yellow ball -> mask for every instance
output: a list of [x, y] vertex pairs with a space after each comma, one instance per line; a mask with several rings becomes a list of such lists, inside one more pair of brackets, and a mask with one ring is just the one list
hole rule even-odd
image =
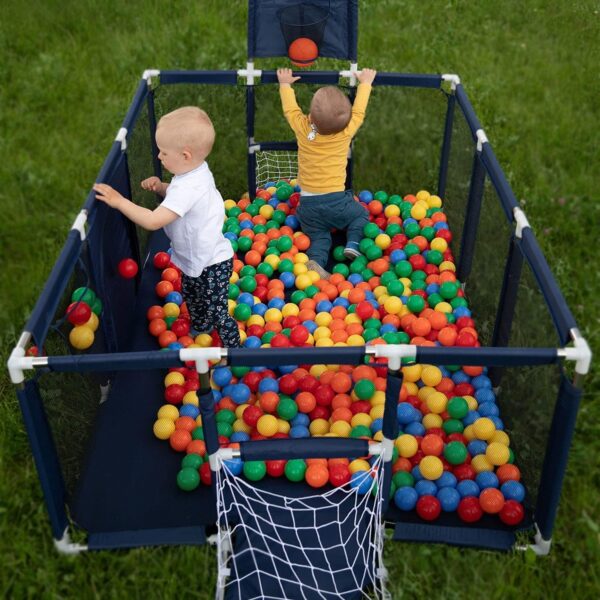
[[191, 390], [191, 391], [186, 392], [182, 400], [183, 405], [188, 404], [198, 407], [199, 405], [199, 401], [197, 395], [195, 391]]
[[247, 326], [256, 325], [258, 325], [262, 327], [265, 325], [265, 321], [263, 317], [262, 316], [257, 314], [254, 314], [250, 316], [246, 322]]
[[316, 314], [316, 315], [314, 320], [318, 327], [328, 327], [331, 322], [333, 318], [331, 314], [326, 312], [320, 312]]
[[358, 471], [370, 471], [371, 467], [369, 463], [363, 459], [356, 459], [351, 461], [349, 465], [349, 469], [352, 474]]
[[310, 286], [312, 283], [310, 276], [306, 273], [302, 273], [297, 276], [295, 282], [296, 289], [303, 290]]
[[278, 433], [281, 433], [288, 434], [291, 428], [291, 426], [289, 422], [284, 420], [284, 419], [279, 418], [277, 419], [278, 427]]
[[328, 420], [324, 419], [316, 419], [311, 422], [309, 426], [309, 430], [312, 435], [324, 435], [329, 432], [329, 424]]
[[463, 431], [463, 435], [466, 439], [468, 441], [472, 441], [472, 440], [476, 439], [476, 437], [474, 431], [472, 423], [471, 425], [466, 426]]
[[442, 238], [434, 238], [430, 243], [430, 247], [432, 250], [436, 250], [442, 253], [446, 251], [448, 247], [447, 241]]
[[295, 263], [304, 264], [304, 265], [308, 262], [309, 258], [308, 255], [302, 252], [298, 252], [294, 257], [294, 261]]
[[262, 415], [258, 420], [256, 426], [258, 432], [262, 435], [269, 437], [273, 436], [274, 434], [278, 432], [278, 425], [277, 418], [272, 415]]
[[427, 386], [423, 386], [423, 387], [418, 389], [417, 397], [423, 402], [426, 402], [427, 400], [431, 395], [432, 394], [437, 392], [438, 391], [434, 388]]
[[196, 418], [195, 420], [196, 424], [196, 426], [200, 427], [203, 425], [202, 420], [202, 415], [199, 414]]
[[473, 457], [471, 461], [471, 465], [476, 472], [479, 473], [485, 471], [493, 471], [494, 468], [487, 458], [487, 456], [483, 454], [477, 455]]
[[413, 456], [417, 453], [418, 449], [418, 442], [414, 436], [409, 434], [403, 434], [396, 439], [395, 444], [398, 450], [400, 456], [405, 458], [409, 458]]
[[405, 382], [403, 385], [405, 386], [407, 391], [408, 395], [414, 396], [418, 394], [419, 389], [416, 383], [412, 382]]
[[384, 437], [382, 430], [379, 430], [372, 435], [373, 440], [376, 441], [381, 441], [385, 438]]
[[235, 414], [238, 419], [242, 419], [244, 411], [248, 408], [249, 404], [243, 403], [245, 404], [238, 405], [235, 410]]
[[178, 304], [171, 302], [167, 302], [163, 307], [163, 309], [165, 317], [178, 317], [180, 313], [180, 308]]
[[88, 327], [94, 331], [94, 332], [98, 329], [99, 325], [99, 319], [97, 315], [93, 312], [92, 312], [89, 319], [84, 325]]
[[307, 273], [311, 279], [312, 283], [315, 283], [321, 279], [320, 275], [315, 271], [313, 270], [308, 270]]
[[283, 307], [281, 311], [283, 317], [292, 316], [296, 316], [298, 315], [300, 310], [298, 305], [291, 303], [286, 303]]
[[390, 296], [385, 300], [384, 304], [384, 308], [387, 313], [392, 314], [398, 314], [403, 306], [402, 301], [399, 297], [395, 296]]
[[327, 366], [323, 364], [315, 364], [317, 365], [312, 365], [309, 370], [309, 373], [314, 377], [318, 379], [324, 372], [328, 370]]
[[344, 318], [344, 322], [347, 324], [352, 324], [357, 323], [361, 324], [362, 322], [361, 318], [355, 313], [348, 313]]
[[490, 418], [484, 417], [480, 417], [472, 424], [474, 433], [477, 438], [481, 440], [490, 440], [494, 434], [496, 430], [494, 423]]
[[205, 333], [201, 333], [197, 335], [195, 339], [195, 343], [204, 348], [213, 346], [212, 345], [212, 338], [209, 334]]
[[229, 281], [231, 282], [229, 283], [237, 283], [235, 282], [239, 281], [239, 274], [234, 271], [231, 276]]
[[499, 442], [491, 442], [487, 447], [485, 455], [487, 459], [491, 464], [495, 466], [499, 466], [505, 464], [509, 461], [510, 456], [510, 452], [508, 447], [504, 444]]
[[164, 383], [165, 387], [175, 384], [183, 385], [185, 382], [185, 378], [182, 373], [176, 372], [171, 372], [166, 375], [164, 379]]
[[314, 345], [317, 347], [332, 347], [334, 344], [333, 340], [330, 339], [332, 338], [324, 337], [317, 340], [316, 340]]
[[270, 187], [266, 188], [266, 191], [272, 196], [276, 193], [277, 189], [275, 186], [268, 186]]
[[265, 256], [264, 261], [264, 262], [268, 264], [274, 269], [276, 269], [281, 259], [277, 255], [273, 254], [272, 254]]
[[502, 444], [508, 447], [510, 446], [510, 439], [508, 435], [505, 431], [501, 430], [496, 430], [494, 434], [490, 440], [490, 442], [497, 442]]
[[379, 285], [381, 286], [376, 286], [374, 290], [373, 289], [373, 293], [377, 299], [381, 299], [383, 300], [379, 303], [384, 303], [388, 296], [387, 295], [387, 288], [384, 286]]
[[347, 340], [345, 345], [350, 346], [356, 347], [359, 346], [364, 346], [365, 344], [365, 340], [362, 336], [357, 334], [354, 334], [349, 336]]
[[356, 413], [351, 420], [351, 424], [353, 428], [360, 425], [370, 427], [372, 420], [370, 416], [365, 413]]
[[250, 433], [252, 429], [249, 425], [244, 422], [243, 419], [239, 418], [234, 421], [234, 422], [232, 426], [234, 432], [239, 432]]
[[375, 243], [379, 248], [384, 249], [385, 249], [389, 247], [391, 243], [391, 239], [389, 235], [385, 234], [378, 234], [375, 239]]
[[417, 201], [423, 201], [427, 202], [430, 197], [430, 193], [428, 191], [424, 190], [419, 190], [416, 195]]
[[268, 220], [272, 217], [274, 211], [273, 207], [267, 204], [264, 204], [259, 210], [259, 214], [263, 217]]
[[372, 407], [369, 413], [370, 419], [375, 420], [379, 418], [383, 418], [384, 410], [385, 409], [384, 405], [380, 404]]
[[475, 397], [469, 395], [465, 395], [462, 397], [466, 400], [468, 407], [469, 410], [476, 410], [478, 406], [478, 402]]
[[440, 263], [439, 268], [440, 272], [446, 271], [450, 271], [454, 272], [456, 271], [456, 267], [454, 263], [450, 261], [442, 261], [444, 262]]
[[402, 368], [402, 372], [404, 376], [404, 382], [416, 382], [420, 380], [422, 371], [422, 367], [419, 363], [414, 365], [406, 366]]
[[423, 425], [427, 430], [433, 428], [438, 428], [442, 427], [443, 421], [442, 417], [438, 414], [433, 413], [429, 413], [423, 417], [422, 422]]
[[155, 436], [159, 439], [163, 440], [167, 440], [175, 430], [175, 425], [173, 420], [166, 418], [160, 418], [156, 420], [153, 426], [153, 432]]
[[436, 387], [441, 381], [443, 376], [441, 371], [437, 366], [427, 365], [422, 368], [421, 379], [426, 386]]
[[350, 424], [345, 421], [340, 420], [333, 423], [330, 428], [330, 433], [332, 433], [339, 437], [345, 437], [343, 438], [349, 437], [352, 428]]
[[427, 200], [428, 205], [432, 208], [441, 208], [442, 204], [442, 200], [439, 196], [435, 195], [431, 195]]
[[446, 313], [451, 313], [453, 310], [452, 306], [447, 302], [442, 301], [435, 305], [434, 311]]
[[325, 326], [321, 326], [316, 328], [313, 333], [313, 336], [316, 341], [318, 341], [323, 338], [330, 338], [332, 333], [330, 329], [329, 328]]
[[82, 350], [89, 348], [93, 344], [95, 335], [93, 330], [89, 327], [85, 325], [79, 325], [81, 326], [76, 326], [70, 331], [69, 340], [72, 346], [77, 349]]
[[429, 395], [427, 399], [427, 406], [431, 412], [438, 415], [445, 411], [447, 406], [448, 400], [445, 394], [437, 391]]
[[339, 371], [339, 365], [331, 364], [327, 364], [329, 365], [326, 365], [328, 370], [330, 371], [337, 372]]
[[372, 406], [377, 406], [384, 405], [386, 397], [385, 396], [385, 392], [378, 390], [376, 391], [375, 391], [370, 401]]
[[174, 405], [170, 404], [162, 405], [157, 414], [157, 419], [169, 419], [175, 421], [179, 416], [179, 410]]
[[269, 308], [264, 314], [264, 318], [266, 322], [280, 322], [284, 319], [281, 311], [275, 308]]
[[225, 210], [228, 210], [236, 206], [236, 202], [235, 201], [231, 199], [228, 199], [224, 201], [224, 206]]
[[410, 213], [411, 217], [418, 221], [426, 217], [427, 211], [427, 207], [422, 204], [417, 202], [412, 207]]
[[419, 468], [420, 472], [425, 479], [432, 480], [436, 480], [442, 475], [443, 471], [443, 464], [441, 460], [436, 456], [428, 455], [421, 460], [419, 464]]
[[384, 215], [388, 218], [394, 216], [399, 216], [400, 214], [400, 208], [396, 205], [387, 205], [384, 211]]
[[228, 299], [228, 311], [230, 316], [233, 316], [235, 308], [237, 304], [235, 301], [236, 300]]

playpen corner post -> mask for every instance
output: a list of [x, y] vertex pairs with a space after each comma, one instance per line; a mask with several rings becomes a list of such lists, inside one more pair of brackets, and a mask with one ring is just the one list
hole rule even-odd
[[386, 387], [384, 411], [382, 428], [384, 452], [383, 459], [382, 507], [382, 511], [386, 512], [390, 499], [390, 493], [392, 477], [392, 468], [394, 443], [399, 433], [399, 428], [397, 416], [397, 408], [403, 381], [403, 376], [400, 368], [394, 368], [390, 367], [388, 371]]
[[446, 190], [449, 160], [451, 148], [452, 136], [456, 98], [455, 93], [447, 94], [447, 105], [444, 129], [444, 135], [442, 145], [438, 178], [438, 197], [444, 198]]
[[247, 172], [249, 198], [253, 198], [256, 192], [256, 157], [253, 150], [254, 142], [254, 128], [255, 102], [254, 85], [246, 85], [246, 131], [248, 143]]

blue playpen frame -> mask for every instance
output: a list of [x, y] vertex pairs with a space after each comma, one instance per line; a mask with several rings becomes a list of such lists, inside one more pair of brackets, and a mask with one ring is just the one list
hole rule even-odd
[[[197, 544], [206, 541], [206, 527], [193, 525], [128, 528], [126, 524], [117, 531], [88, 532], [87, 543], [72, 543], [69, 533], [71, 507], [36, 378], [26, 377], [28, 371], [60, 372], [151, 373], [194, 360], [203, 376], [203, 389], [207, 388], [208, 359], [225, 358], [230, 365], [265, 365], [338, 363], [357, 364], [367, 355], [389, 357], [390, 370], [387, 405], [394, 405], [393, 390], [397, 391], [400, 360], [437, 365], [460, 364], [504, 367], [548, 365], [574, 361], [574, 379], [562, 372], [551, 424], [551, 433], [545, 454], [536, 503], [525, 526], [535, 535], [532, 547], [538, 554], [548, 553], [584, 378], [591, 360], [590, 350], [565, 302], [524, 213], [516, 199], [457, 75], [379, 73], [373, 85], [446, 90], [447, 102], [437, 192], [442, 199], [445, 195], [453, 125], [457, 111], [461, 112], [469, 127], [475, 149], [457, 269], [459, 281], [468, 281], [477, 234], [485, 180], [492, 183], [508, 223], [514, 230], [507, 255], [492, 344], [488, 347], [474, 348], [419, 347], [411, 345], [324, 349], [205, 349], [122, 351], [131, 332], [125, 315], [116, 306], [130, 306], [144, 290], [139, 278], [133, 284], [110, 280], [103, 270], [102, 256], [107, 226], [111, 231], [112, 251], [124, 255], [141, 256], [135, 230], [114, 211], [107, 211], [97, 203], [91, 190], [8, 362], [37, 468], [57, 549], [64, 552], [158, 544]], [[147, 107], [152, 144], [156, 121], [154, 105], [155, 81], [164, 86], [186, 83], [231, 86], [245, 85], [248, 147], [248, 189], [255, 190], [256, 152], [262, 150], [295, 150], [295, 143], [255, 141], [254, 136], [255, 83], [276, 84], [276, 71], [255, 69], [250, 61], [245, 69], [224, 71], [145, 71], [116, 138], [96, 180], [110, 183], [125, 193], [129, 190], [129, 171], [127, 155], [129, 136], [143, 107]], [[101, 322], [104, 344], [101, 352], [62, 356], [26, 356], [26, 349], [33, 343], [42, 348], [60, 301], [84, 251], [88, 255], [92, 285], [105, 304]], [[530, 266], [545, 301], [560, 340], [559, 347], [508, 347], [520, 275], [524, 260]], [[517, 528], [455, 525], [408, 520], [394, 523], [394, 539], [433, 542], [498, 549], [515, 548]], [[362, 440], [334, 440], [320, 439], [241, 443], [242, 458], [329, 456], [365, 456], [368, 443]], [[305, 71], [299, 84], [338, 84], [343, 80], [352, 88], [357, 82], [350, 71]], [[207, 440], [209, 454], [214, 457], [219, 448], [215, 429]], [[386, 410], [385, 438], [393, 439], [393, 422]], [[208, 433], [212, 410], [210, 403], [202, 408]], [[153, 153], [155, 173], [161, 175], [160, 164]], [[352, 160], [348, 179], [351, 186]], [[101, 219], [104, 226], [94, 227]]]

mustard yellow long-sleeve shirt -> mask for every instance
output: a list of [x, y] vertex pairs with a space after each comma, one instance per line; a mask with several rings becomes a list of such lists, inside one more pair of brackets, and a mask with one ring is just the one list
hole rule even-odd
[[352, 139], [363, 122], [371, 90], [371, 85], [362, 83], [358, 87], [349, 123], [343, 131], [328, 135], [321, 135], [317, 132], [316, 137], [312, 140], [307, 139], [311, 129], [308, 116], [304, 115], [297, 103], [293, 89], [290, 85], [280, 85], [280, 93], [284, 115], [296, 135], [298, 146], [298, 183], [304, 191], [319, 194], [341, 191], [345, 191], [346, 170], [349, 147]]

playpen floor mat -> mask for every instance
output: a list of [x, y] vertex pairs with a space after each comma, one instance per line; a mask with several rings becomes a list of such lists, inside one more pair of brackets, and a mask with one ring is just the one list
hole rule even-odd
[[[205, 527], [216, 523], [216, 500], [211, 488], [202, 485], [191, 493], [179, 489], [174, 480], [182, 462], [180, 453], [168, 450], [153, 434], [152, 427], [157, 411], [164, 403], [164, 370], [144, 370], [140, 371], [118, 371], [112, 381], [108, 399], [100, 407], [81, 476], [70, 506], [72, 519], [88, 533], [90, 546], [95, 548], [165, 544], [201, 544], [205, 542]], [[466, 528], [456, 514], [442, 514], [434, 524], [425, 523], [413, 512], [402, 512], [391, 502], [386, 513], [386, 520], [395, 524], [394, 538], [400, 540], [441, 541], [448, 543], [490, 546], [490, 532], [498, 538], [498, 547], [510, 547], [514, 542], [514, 528], [505, 526], [496, 518], [486, 515], [475, 526]], [[146, 313], [148, 308], [156, 302], [154, 287], [160, 279], [160, 272], [154, 267], [151, 259], [146, 259], [140, 281], [129, 351], [156, 350], [156, 339], [148, 333]], [[253, 485], [271, 492], [292, 497], [310, 496], [316, 492], [305, 483], [293, 483], [287, 480], [268, 477]], [[168, 238], [160, 231], [153, 234], [149, 242], [149, 257], [168, 247]], [[518, 529], [528, 528], [532, 522], [530, 510]]]

